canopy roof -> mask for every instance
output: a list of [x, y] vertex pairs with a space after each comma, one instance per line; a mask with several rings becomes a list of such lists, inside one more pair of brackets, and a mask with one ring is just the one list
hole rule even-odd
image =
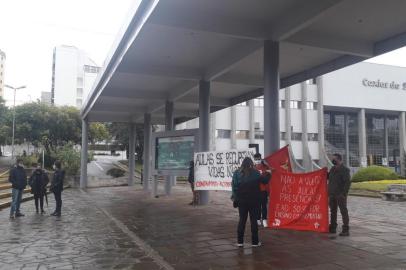
[[90, 121], [121, 122], [142, 122], [145, 113], [151, 113], [153, 123], [164, 123], [165, 101], [174, 101], [174, 116], [184, 119], [198, 117], [198, 80], [211, 80], [211, 105], [213, 111], [263, 95], [263, 40], [280, 41], [280, 84], [282, 88], [301, 82], [406, 45], [406, 1], [402, 0], [206, 0], [143, 0], [131, 10], [126, 23], [119, 35], [82, 109], [82, 116]]

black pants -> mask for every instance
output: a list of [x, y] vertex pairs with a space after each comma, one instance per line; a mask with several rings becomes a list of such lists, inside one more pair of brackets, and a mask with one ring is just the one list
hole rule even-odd
[[245, 226], [247, 221], [248, 215], [249, 213], [250, 218], [251, 228], [252, 240], [252, 244], [258, 244], [258, 228], [257, 221], [259, 206], [258, 204], [240, 204], [238, 208], [239, 210], [239, 221], [237, 235], [238, 233], [238, 243], [243, 243], [244, 241]]
[[261, 192], [259, 211], [258, 210], [259, 215], [258, 220], [262, 220], [261, 219], [265, 220], [267, 219], [267, 215], [268, 199], [268, 192], [264, 191]]
[[330, 195], [329, 200], [330, 212], [331, 214], [330, 225], [332, 229], [336, 229], [337, 225], [337, 208], [339, 208], [342, 216], [343, 225], [343, 229], [344, 231], [349, 229], [349, 216], [347, 206], [347, 196], [340, 196]]
[[40, 204], [40, 208], [42, 212], [43, 210], [44, 200], [44, 196], [41, 194], [34, 194], [34, 197], [36, 210], [38, 213], [39, 207], [38, 207], [39, 205], [37, 204]]
[[63, 192], [59, 191], [53, 191], [56, 203], [56, 208], [55, 212], [57, 213], [61, 213], [62, 202], [61, 193]]

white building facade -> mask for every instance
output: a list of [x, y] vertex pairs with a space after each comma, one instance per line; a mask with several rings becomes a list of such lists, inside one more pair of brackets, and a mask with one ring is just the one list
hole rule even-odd
[[[354, 170], [358, 168], [373, 165], [387, 166], [400, 173], [405, 174], [404, 163], [406, 137], [405, 124], [406, 98], [406, 68], [367, 63], [360, 63], [281, 90], [279, 103], [280, 111], [280, 146], [291, 145], [292, 154], [296, 168], [300, 170], [307, 171], [320, 167], [329, 165], [329, 156], [334, 153], [340, 153], [343, 157], [346, 164]], [[263, 132], [264, 128], [263, 103], [261, 97], [211, 114], [211, 150], [218, 150], [237, 148], [247, 148], [250, 143], [259, 143], [260, 152], [263, 153]], [[194, 119], [178, 125], [176, 129], [198, 128], [198, 119]]]
[[2, 51], [0, 49], [0, 97], [4, 98], [4, 84], [5, 72], [5, 68], [6, 54]]
[[52, 104], [59, 106], [74, 106], [80, 109], [84, 100], [88, 95], [100, 69], [94, 61], [89, 58], [85, 52], [75, 47], [62, 45], [64, 46], [59, 46], [54, 49], [53, 57], [52, 78], [52, 83], [51, 98]]

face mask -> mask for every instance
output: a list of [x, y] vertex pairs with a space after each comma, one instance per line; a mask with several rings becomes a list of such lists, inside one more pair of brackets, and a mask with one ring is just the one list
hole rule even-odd
[[254, 164], [257, 165], [261, 164], [261, 160], [254, 160]]
[[338, 164], [337, 160], [333, 159], [332, 162], [333, 165], [337, 165]]
[[56, 166], [54, 165], [53, 164], [53, 169], [56, 170]]

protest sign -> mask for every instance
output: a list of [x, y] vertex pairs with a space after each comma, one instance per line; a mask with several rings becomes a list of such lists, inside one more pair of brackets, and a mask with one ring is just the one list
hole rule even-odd
[[328, 205], [327, 182], [327, 169], [322, 169], [314, 172], [297, 174], [282, 170], [275, 170], [272, 176], [268, 218], [270, 228], [276, 228], [324, 232], [328, 232]]
[[273, 153], [269, 156], [264, 159], [273, 170], [282, 169], [288, 171], [292, 171], [290, 160], [289, 151], [289, 145], [286, 145], [286, 146]]
[[220, 190], [231, 191], [231, 184], [234, 171], [238, 169], [245, 157], [253, 158], [255, 151], [251, 149], [244, 150], [229, 150], [223, 151], [201, 152], [195, 153], [194, 160], [195, 190]]

